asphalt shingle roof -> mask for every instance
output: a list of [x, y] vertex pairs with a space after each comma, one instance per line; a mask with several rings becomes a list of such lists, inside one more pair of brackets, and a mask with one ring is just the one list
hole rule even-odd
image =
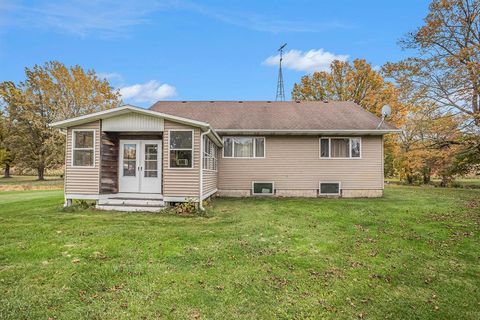
[[[160, 101], [151, 106], [151, 110], [209, 123], [215, 130], [230, 129], [260, 129], [285, 130], [375, 130], [381, 121], [378, 117], [353, 102], [347, 102], [333, 101], [329, 102], [315, 101], [287, 101], [283, 102], [265, 101]], [[380, 129], [396, 129], [391, 124], [384, 123]]]

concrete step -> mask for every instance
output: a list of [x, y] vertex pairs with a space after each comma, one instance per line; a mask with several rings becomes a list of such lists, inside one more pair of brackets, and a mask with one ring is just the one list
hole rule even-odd
[[150, 206], [128, 205], [100, 205], [100, 204], [95, 207], [100, 210], [107, 210], [133, 212], [160, 212], [163, 208], [163, 206]]
[[100, 205], [123, 205], [144, 206], [164, 206], [164, 202], [163, 200], [155, 199], [142, 199], [122, 198], [111, 198], [107, 199], [100, 199], [98, 203]]

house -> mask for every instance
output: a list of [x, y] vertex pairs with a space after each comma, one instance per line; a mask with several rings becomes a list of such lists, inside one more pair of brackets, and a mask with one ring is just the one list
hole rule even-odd
[[287, 102], [257, 101], [164, 101], [155, 103], [149, 110], [128, 105], [54, 123], [52, 127], [66, 131], [65, 202], [68, 206], [73, 199], [94, 199], [100, 209], [141, 210], [158, 210], [163, 204], [190, 201], [198, 202], [214, 195], [234, 197], [262, 196], [295, 197], [339, 196], [344, 197], [381, 197], [384, 189], [383, 166], [383, 138], [385, 134], [399, 132], [395, 128], [352, 102], [291, 101]]

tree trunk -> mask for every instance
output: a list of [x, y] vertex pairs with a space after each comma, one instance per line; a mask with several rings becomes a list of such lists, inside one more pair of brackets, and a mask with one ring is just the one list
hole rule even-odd
[[43, 167], [39, 167], [38, 169], [37, 167], [38, 176], [38, 180], [42, 181], [46, 179], [44, 179], [44, 174], [45, 168]]
[[407, 177], [407, 180], [408, 184], [413, 184], [413, 177], [414, 176], [410, 175], [405, 176]]
[[429, 184], [430, 182], [430, 175], [428, 173], [424, 173], [423, 176], [423, 183], [425, 184]]
[[442, 176], [442, 179], [440, 185], [442, 187], [447, 187], [449, 182], [449, 177], [445, 176]]
[[11, 178], [10, 171], [10, 164], [6, 163], [5, 165], [4, 174], [4, 178]]
[[431, 171], [430, 167], [425, 167], [423, 170], [422, 174], [423, 176], [423, 183], [425, 184], [429, 184], [431, 180]]

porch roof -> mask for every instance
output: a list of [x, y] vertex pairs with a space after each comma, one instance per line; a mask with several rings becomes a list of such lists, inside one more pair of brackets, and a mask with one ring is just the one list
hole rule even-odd
[[199, 128], [204, 132], [208, 132], [210, 129], [210, 134], [216, 144], [220, 146], [223, 146], [222, 140], [212, 127], [207, 123], [202, 121], [194, 120], [178, 116], [167, 114], [160, 112], [141, 108], [130, 105], [124, 105], [124, 106], [97, 112], [77, 117], [55, 122], [50, 124], [50, 127], [60, 129], [66, 129], [75, 126], [94, 121], [106, 119], [130, 113], [136, 113], [165, 119]]

